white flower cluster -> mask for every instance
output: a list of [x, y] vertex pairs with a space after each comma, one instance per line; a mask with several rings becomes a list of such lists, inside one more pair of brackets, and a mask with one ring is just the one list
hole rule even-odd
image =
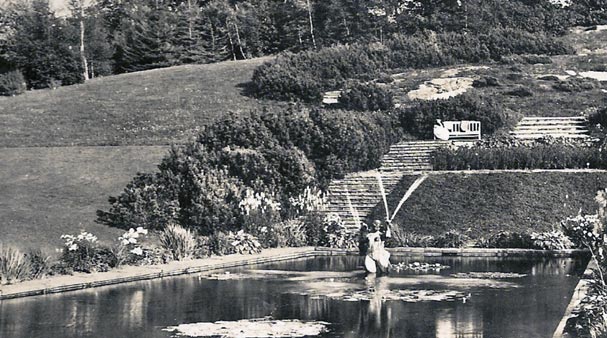
[[[142, 227], [138, 227], [135, 229], [131, 228], [121, 236], [117, 239], [123, 246], [127, 246], [133, 244], [138, 244], [138, 238], [143, 235], [148, 235], [148, 230]], [[143, 255], [143, 249], [138, 246], [130, 250], [129, 252], [139, 256]]]
[[98, 238], [92, 234], [85, 231], [82, 231], [78, 236], [70, 235], [61, 235], [61, 239], [65, 240], [64, 244], [68, 251], [76, 251], [80, 248], [78, 244], [84, 241], [91, 243], [95, 243]]
[[257, 193], [250, 189], [247, 189], [244, 197], [239, 204], [240, 209], [247, 215], [254, 211], [258, 211], [259, 210], [262, 214], [271, 211], [279, 211], [281, 208], [280, 203], [274, 200], [274, 196], [263, 193], [265, 192]]
[[290, 196], [289, 201], [290, 205], [295, 208], [299, 214], [304, 214], [308, 212], [317, 211], [321, 211], [325, 209], [327, 202], [327, 196], [318, 189], [313, 187], [313, 189], [308, 186], [301, 194], [294, 198]]

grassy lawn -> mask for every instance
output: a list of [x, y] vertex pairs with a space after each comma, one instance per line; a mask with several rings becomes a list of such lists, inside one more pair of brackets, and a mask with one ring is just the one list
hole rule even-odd
[[[413, 194], [405, 203], [395, 219], [395, 223], [409, 232], [432, 235], [439, 235], [450, 230], [458, 230], [476, 239], [502, 230], [519, 231], [548, 231], [559, 225], [561, 220], [569, 216], [575, 216], [580, 209], [587, 213], [594, 213], [596, 209], [594, 198], [598, 190], [607, 187], [607, 175], [603, 173], [492, 173], [467, 175], [459, 174], [431, 175]], [[410, 185], [409, 180], [403, 180], [388, 196], [389, 209], [393, 211]], [[368, 219], [384, 219], [383, 205], [379, 204]]]
[[196, 134], [200, 127], [219, 115], [231, 111], [235, 112], [254, 109], [263, 106], [274, 106], [282, 104], [277, 102], [262, 102], [243, 94], [244, 86], [250, 79], [255, 68], [269, 58], [259, 58], [251, 60], [203, 65], [188, 65], [94, 79], [84, 84], [62, 87], [55, 90], [36, 90], [14, 97], [0, 97], [0, 147], [24, 147], [81, 145], [160, 145], [185, 141]]
[[101, 208], [108, 209], [107, 196], [118, 194], [138, 171], [143, 172], [152, 171], [167, 151], [167, 147], [159, 146], [132, 147], [68, 147], [46, 148], [0, 148], [0, 242], [22, 248], [41, 248], [52, 253], [62, 243], [60, 236], [65, 233], [76, 233], [83, 229], [92, 232], [105, 242], [113, 240], [123, 232], [94, 222], [96, 210]]

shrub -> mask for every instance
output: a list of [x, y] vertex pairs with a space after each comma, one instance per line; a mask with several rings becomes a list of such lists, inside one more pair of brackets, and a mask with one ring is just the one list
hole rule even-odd
[[432, 160], [434, 170], [461, 170], [498, 169], [556, 169], [579, 168], [607, 168], [607, 151], [599, 147], [588, 147], [582, 144], [570, 143], [558, 140], [553, 143], [543, 143], [539, 141], [529, 145], [501, 146], [493, 148], [487, 148], [482, 145], [477, 145], [469, 148], [463, 147], [455, 148], [440, 148], [433, 153]]
[[159, 236], [159, 240], [162, 247], [164, 249], [171, 254], [174, 260], [181, 260], [193, 257], [196, 249], [197, 243], [194, 233], [190, 230], [186, 229], [179, 225], [170, 223], [166, 226]]
[[478, 62], [488, 60], [499, 60], [503, 55], [522, 54], [543, 54], [552, 55], [574, 53], [573, 49], [554, 37], [539, 32], [531, 33], [513, 29], [493, 29], [481, 34], [475, 35], [464, 33], [435, 33], [430, 31], [412, 35], [396, 35], [382, 44], [368, 44], [358, 43], [347, 46], [329, 47], [297, 54], [284, 54], [258, 67], [254, 72], [251, 86], [253, 93], [259, 97], [284, 100], [302, 100], [308, 102], [319, 102], [324, 91], [339, 89], [349, 78], [362, 80], [379, 77], [383, 71], [400, 68], [421, 68], [469, 62]]
[[506, 95], [520, 97], [528, 97], [533, 96], [533, 92], [529, 89], [525, 87], [519, 86], [515, 88], [504, 93]]
[[221, 231], [217, 231], [210, 236], [209, 237], [210, 247], [213, 254], [221, 256], [236, 253], [235, 248], [232, 244], [232, 240], [228, 234]]
[[9, 247], [0, 244], [0, 284], [9, 284], [29, 279], [31, 276], [31, 270], [30, 261], [23, 253], [16, 249]]
[[489, 134], [493, 133], [499, 129], [512, 122], [501, 106], [498, 102], [490, 98], [467, 93], [446, 99], [442, 100], [425, 101], [417, 100], [413, 106], [401, 109], [397, 111], [403, 129], [411, 134], [423, 139], [431, 139], [433, 136], [433, 127], [438, 119], [445, 120], [476, 120], [481, 122], [482, 128], [484, 133]]
[[567, 236], [563, 232], [559, 231], [550, 231], [552, 232], [535, 233], [535, 232], [531, 234], [531, 239], [533, 242], [533, 246], [535, 249], [546, 250], [557, 250], [570, 249], [573, 245]]
[[303, 219], [293, 219], [282, 222], [276, 226], [281, 228], [284, 235], [285, 246], [290, 247], [299, 247], [307, 245], [308, 241], [306, 230], [306, 225]]
[[466, 245], [470, 238], [466, 235], [454, 230], [451, 230], [439, 236], [432, 241], [432, 247], [451, 248], [460, 248]]
[[235, 252], [241, 254], [253, 254], [261, 252], [262, 247], [257, 238], [256, 237], [241, 230], [235, 233], [229, 233], [228, 236], [230, 240], [230, 244], [234, 249]]
[[63, 253], [61, 257], [61, 261], [66, 272], [76, 271], [77, 272], [95, 272], [108, 271], [111, 267], [115, 265], [115, 258], [109, 249], [99, 246], [97, 242], [97, 237], [87, 232], [83, 231], [78, 235], [62, 235], [61, 237], [64, 241]]
[[472, 86], [476, 88], [491, 87], [495, 87], [500, 86], [498, 79], [494, 77], [490, 76], [484, 76], [479, 79], [475, 80], [474, 79]]
[[576, 77], [572, 77], [564, 81], [560, 81], [552, 86], [553, 88], [559, 91], [568, 92], [578, 92], [590, 90], [594, 89], [600, 86], [596, 80]]
[[16, 70], [4, 73], [0, 73], [0, 95], [7, 96], [12, 96], [21, 94], [26, 91], [26, 83], [24, 78], [20, 71]]
[[121, 236], [119, 237], [117, 246], [112, 248], [112, 252], [116, 260], [114, 266], [118, 267], [124, 264], [134, 264], [146, 258], [153, 260], [155, 260], [147, 255], [145, 250], [139, 245], [143, 236], [147, 235], [148, 231], [142, 227], [138, 227], [137, 229], [131, 228]]
[[30, 269], [30, 278], [35, 279], [39, 279], [44, 277], [48, 275], [51, 271], [51, 264], [50, 262], [51, 258], [43, 253], [39, 248], [35, 250], [30, 250], [26, 255], [29, 261]]
[[589, 115], [588, 119], [591, 124], [600, 124], [603, 128], [607, 128], [607, 106], [606, 108], [600, 109], [599, 109], [595, 111]]
[[546, 75], [548, 76], [544, 76], [538, 77], [539, 80], [550, 81], [560, 81], [559, 77], [552, 75]]
[[345, 227], [342, 219], [336, 214], [329, 214], [324, 218], [319, 243], [322, 246], [333, 248], [356, 249], [359, 247], [359, 238], [358, 234], [349, 233]]
[[357, 83], [344, 90], [339, 97], [339, 102], [342, 107], [346, 109], [362, 111], [385, 111], [394, 108], [393, 95], [385, 87], [381, 87], [375, 84], [369, 84]]
[[530, 234], [506, 231], [501, 231], [485, 239], [479, 239], [476, 245], [477, 247], [486, 248], [511, 248], [530, 249], [534, 247], [534, 243], [532, 239]]
[[525, 63], [530, 64], [550, 64], [552, 63], [552, 59], [548, 56], [544, 55], [522, 55], [522, 58]]
[[428, 247], [432, 246], [436, 239], [432, 236], [426, 235], [421, 235], [416, 233], [403, 231], [402, 228], [395, 224], [393, 224], [392, 228], [391, 226], [392, 237], [386, 240], [386, 247]]

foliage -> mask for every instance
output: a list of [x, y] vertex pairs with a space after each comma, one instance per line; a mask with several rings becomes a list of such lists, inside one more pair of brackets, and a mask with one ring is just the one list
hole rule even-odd
[[231, 239], [229, 234], [221, 231], [217, 231], [209, 236], [209, 240], [211, 251], [214, 254], [221, 256], [236, 253], [236, 248], [232, 244], [233, 240]]
[[513, 123], [508, 115], [502, 108], [498, 102], [488, 97], [483, 97], [472, 94], [464, 94], [447, 99], [427, 101], [423, 100], [417, 100], [412, 106], [400, 109], [397, 112], [402, 126], [404, 130], [422, 139], [431, 139], [433, 136], [433, 126], [438, 118], [444, 121], [455, 120], [475, 120], [481, 122], [483, 133], [490, 134], [507, 125]]
[[12, 96], [21, 94], [25, 92], [26, 88], [25, 78], [23, 76], [21, 72], [17, 70], [13, 70], [5, 73], [0, 72], [0, 96]]
[[44, 277], [48, 275], [51, 271], [51, 258], [47, 255], [43, 253], [39, 248], [35, 250], [30, 250], [26, 255], [29, 261], [30, 273], [30, 278], [35, 279], [39, 279]]
[[253, 74], [251, 90], [259, 97], [283, 100], [302, 100], [308, 102], [318, 102], [324, 91], [338, 89], [349, 79], [365, 80], [377, 77], [385, 70], [410, 67], [417, 68], [448, 65], [458, 63], [497, 60], [505, 55], [520, 54], [547, 54], [551, 55], [573, 53], [572, 49], [553, 37], [539, 33], [532, 34], [514, 29], [491, 29], [481, 34], [474, 35], [463, 33], [442, 33], [426, 32], [411, 36], [397, 35], [382, 45], [372, 44], [360, 44], [324, 48], [297, 54], [285, 54], [260, 66]]
[[530, 89], [523, 86], [518, 86], [515, 88], [505, 92], [505, 95], [513, 96], [518, 97], [526, 97], [533, 96], [533, 92]]
[[0, 284], [9, 284], [25, 280], [29, 278], [31, 273], [30, 270], [30, 262], [26, 256], [18, 250], [4, 245], [0, 245]]
[[97, 237], [87, 232], [83, 231], [77, 235], [62, 235], [61, 237], [64, 241], [63, 253], [61, 257], [61, 262], [67, 271], [84, 272], [90, 273], [95, 272], [108, 271], [110, 267], [115, 266], [115, 258], [109, 249], [99, 246], [97, 241]]
[[241, 254], [253, 254], [261, 252], [262, 247], [257, 238], [254, 236], [243, 231], [244, 230], [239, 230], [238, 232], [234, 233], [229, 232], [228, 237], [231, 241], [230, 244], [234, 249], [235, 252]]
[[386, 111], [394, 108], [393, 97], [392, 93], [385, 87], [379, 86], [375, 84], [363, 83], [357, 83], [345, 89], [341, 94], [338, 101], [343, 108], [351, 110], [368, 111]]
[[512, 248], [529, 249], [534, 248], [534, 243], [532, 239], [530, 234], [523, 232], [500, 231], [494, 234], [493, 234], [486, 238], [481, 238], [477, 241], [476, 246], [483, 248]]
[[601, 224], [598, 215], [582, 215], [580, 211], [576, 217], [569, 217], [562, 221], [561, 226], [565, 234], [577, 248], [586, 248], [590, 247], [594, 248], [594, 245], [600, 241], [600, 231]]
[[490, 76], [484, 76], [479, 79], [474, 80], [472, 84], [472, 86], [476, 88], [491, 87], [495, 87], [500, 86], [498, 79], [494, 77]]
[[461, 233], [455, 230], [451, 230], [435, 238], [432, 242], [431, 246], [435, 247], [448, 248], [459, 248], [463, 247], [467, 244], [470, 239], [467, 235]]
[[171, 254], [174, 260], [184, 260], [193, 257], [197, 244], [196, 237], [192, 231], [184, 228], [180, 225], [171, 223], [166, 226], [159, 235], [159, 240], [162, 247]]
[[500, 145], [490, 147], [480, 144], [472, 147], [446, 148], [437, 149], [433, 154], [432, 161], [434, 170], [463, 170], [494, 169], [554, 169], [577, 168], [607, 168], [607, 154], [601, 147], [590, 147], [577, 143], [558, 140], [545, 142], [540, 141], [527, 145], [516, 145], [512, 146]]
[[604, 108], [600, 109], [599, 109], [595, 111], [589, 115], [588, 119], [591, 124], [597, 124], [601, 125], [602, 128], [607, 128], [607, 107]]
[[393, 224], [392, 231], [392, 237], [386, 240], [386, 247], [431, 247], [435, 243], [435, 239], [433, 236], [425, 235], [421, 235], [416, 233], [403, 231], [401, 227], [397, 225]]
[[299, 247], [306, 246], [308, 241], [307, 237], [305, 224], [304, 220], [298, 218], [285, 221], [275, 225], [275, 227], [281, 229], [282, 237], [284, 241], [284, 246], [289, 247]]
[[331, 248], [358, 249], [359, 241], [358, 235], [348, 231], [339, 215], [331, 213], [325, 217], [322, 224], [320, 242], [319, 240], [319, 245]]
[[601, 86], [596, 80], [580, 77], [573, 77], [563, 81], [560, 81], [553, 85], [554, 89], [565, 92], [579, 92], [594, 89]]
[[131, 228], [121, 236], [118, 239], [117, 247], [113, 248], [112, 252], [116, 258], [115, 266], [118, 267], [125, 263], [132, 264], [145, 258], [145, 253], [140, 241], [143, 236], [147, 235], [148, 231], [142, 227], [138, 227], [137, 229]]
[[533, 247], [537, 249], [544, 250], [557, 250], [570, 249], [573, 245], [570, 240], [563, 232], [559, 231], [553, 231], [549, 232], [536, 233], [536, 232], [531, 233], [531, 239], [533, 242]]

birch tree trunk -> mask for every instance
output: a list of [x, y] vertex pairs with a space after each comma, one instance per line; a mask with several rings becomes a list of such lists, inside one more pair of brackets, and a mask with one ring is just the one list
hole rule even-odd
[[310, 0], [306, 0], [308, 12], [309, 24], [310, 28], [310, 32], [313, 44], [314, 49], [318, 48], [317, 47], [315, 39], [314, 29], [312, 17], [312, 12]]

